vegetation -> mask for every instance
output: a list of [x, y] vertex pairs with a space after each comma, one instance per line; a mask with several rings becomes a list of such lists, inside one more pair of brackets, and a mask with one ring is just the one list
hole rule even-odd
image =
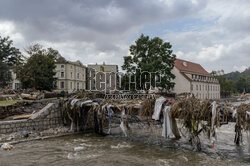
[[246, 93], [250, 93], [250, 66], [249, 68], [242, 72], [237, 72], [239, 71], [229, 73], [227, 74], [223, 74], [225, 73], [213, 71], [212, 74], [217, 78], [220, 83], [221, 87], [221, 92], [241, 93], [245, 92]]
[[[174, 87], [174, 83], [170, 81], [176, 77], [170, 72], [174, 68], [174, 63], [176, 56], [172, 54], [171, 45], [169, 42], [165, 42], [161, 39], [157, 37], [150, 39], [149, 36], [145, 36], [142, 34], [135, 42], [135, 44], [130, 46], [130, 55], [124, 57], [124, 63], [122, 67], [128, 74], [137, 76], [136, 78], [140, 77], [144, 71], [151, 72], [157, 72], [160, 79], [156, 86], [161, 90], [169, 90]], [[140, 90], [145, 89], [150, 89], [145, 84], [145, 82], [149, 82], [154, 83], [154, 79], [153, 81], [151, 76], [151, 78], [145, 75], [146, 76], [141, 78], [141, 83], [135, 88]], [[136, 79], [137, 86], [139, 79]]]
[[55, 84], [56, 78], [53, 76], [57, 73], [55, 73], [55, 67], [56, 69], [55, 61], [56, 57], [60, 55], [58, 51], [51, 48], [45, 49], [40, 45], [36, 44], [31, 46], [25, 51], [31, 56], [27, 59], [27, 63], [24, 64], [17, 72], [18, 79], [21, 81], [23, 89], [24, 88], [34, 88], [38, 90], [49, 90], [49, 91], [55, 88]]
[[16, 100], [13, 100], [9, 101], [5, 100], [6, 101], [0, 101], [0, 107], [3, 106], [7, 106], [12, 105], [20, 101]]
[[13, 46], [13, 41], [8, 38], [10, 37], [1, 37], [0, 35], [0, 88], [2, 88], [6, 86], [9, 81], [11, 81], [10, 69], [14, 69], [16, 66], [23, 62], [23, 59], [21, 53], [18, 49]]

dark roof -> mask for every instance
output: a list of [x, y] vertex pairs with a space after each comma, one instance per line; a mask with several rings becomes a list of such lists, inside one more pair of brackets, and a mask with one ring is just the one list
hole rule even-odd
[[57, 64], [71, 64], [79, 66], [85, 67], [87, 66], [85, 66], [81, 63], [82, 62], [78, 60], [74, 62], [70, 61], [68, 61], [63, 57], [61, 56], [57, 58], [56, 61]]
[[65, 63], [68, 62], [64, 59], [66, 58], [64, 58], [60, 56], [60, 57], [56, 59], [56, 63]]
[[209, 73], [199, 64], [187, 61], [186, 60], [176, 59], [175, 62], [175, 67], [182, 72], [187, 72], [203, 75], [207, 76], [211, 76], [211, 74]]

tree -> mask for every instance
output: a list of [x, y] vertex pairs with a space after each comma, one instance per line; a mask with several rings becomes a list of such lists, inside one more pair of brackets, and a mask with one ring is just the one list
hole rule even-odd
[[[159, 75], [161, 79], [160, 84], [159, 82], [156, 86], [161, 90], [169, 90], [174, 87], [174, 83], [170, 81], [176, 77], [171, 73], [171, 71], [174, 67], [174, 62], [176, 58], [176, 57], [173, 53], [172, 55], [171, 45], [169, 42], [165, 42], [161, 39], [157, 37], [150, 39], [149, 36], [145, 36], [142, 34], [135, 42], [135, 44], [130, 46], [130, 54], [132, 55], [126, 56], [124, 58], [124, 63], [122, 67], [123, 71], [124, 70], [128, 73], [134, 75], [136, 75], [136, 70], [140, 68], [141, 72], [145, 71], [150, 72], [157, 72]], [[141, 89], [145, 88], [144, 83], [149, 80], [144, 79], [144, 81], [142, 78], [142, 85]]]
[[23, 62], [22, 55], [19, 49], [15, 48], [13, 45], [13, 41], [8, 38], [10, 37], [6, 37], [2, 38], [0, 35], [0, 87], [2, 87], [6, 86], [9, 81], [11, 81], [11, 76], [9, 70], [14, 68], [18, 65]]
[[238, 92], [242, 93], [245, 92], [249, 93], [250, 91], [250, 76], [240, 76], [238, 80], [236, 81], [236, 85]]
[[55, 58], [60, 55], [59, 52], [51, 48], [45, 49], [40, 45], [39, 44], [35, 44], [35, 45], [29, 47], [26, 51], [30, 56], [27, 61], [27, 63], [22, 66], [18, 73], [18, 77], [20, 80], [22, 84], [23, 88], [35, 88], [38, 90], [49, 90], [49, 91], [55, 88], [55, 84], [56, 78], [53, 76], [56, 74], [55, 71], [56, 66], [55, 63]]
[[4, 63], [0, 61], [0, 86], [1, 88], [5, 87], [10, 80], [11, 80], [11, 76], [10, 74], [8, 65], [7, 65]]
[[222, 76], [218, 75], [220, 76], [215, 76], [215, 77], [219, 82], [221, 87], [221, 91], [222, 93], [224, 92], [235, 93], [237, 91], [236, 86], [234, 81], [230, 80], [228, 80]]

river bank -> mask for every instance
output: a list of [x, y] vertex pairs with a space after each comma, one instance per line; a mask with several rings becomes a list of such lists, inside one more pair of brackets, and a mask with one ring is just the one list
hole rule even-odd
[[70, 131], [68, 127], [58, 127], [58, 128], [43, 130], [45, 131], [28, 131], [30, 132], [25, 131], [19, 132], [15, 132], [8, 134], [0, 134], [0, 145], [4, 143], [15, 144], [19, 143], [20, 142], [27, 142], [29, 141], [43, 139], [51, 137], [57, 137], [72, 134], [74, 134], [74, 132]]

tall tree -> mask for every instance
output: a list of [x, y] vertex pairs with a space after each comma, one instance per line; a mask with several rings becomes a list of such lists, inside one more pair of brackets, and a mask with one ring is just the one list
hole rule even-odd
[[25, 51], [31, 56], [27, 59], [27, 63], [22, 66], [18, 73], [18, 77], [20, 80], [22, 84], [23, 88], [35, 88], [38, 90], [51, 90], [55, 88], [55, 84], [56, 78], [53, 76], [56, 74], [55, 71], [56, 66], [55, 63], [55, 57], [60, 55], [59, 52], [51, 48], [45, 49], [40, 45], [36, 44], [31, 46]]
[[[124, 63], [122, 67], [122, 69], [126, 71], [127, 73], [137, 75], [135, 70], [140, 69], [142, 73], [143, 71], [152, 72], [157, 72], [161, 79], [160, 84], [159, 82], [156, 86], [161, 90], [169, 90], [174, 87], [174, 83], [170, 81], [176, 77], [171, 73], [171, 71], [174, 67], [174, 62], [176, 58], [176, 57], [172, 52], [171, 48], [172, 48], [171, 44], [169, 42], [165, 42], [161, 39], [159, 37], [155, 37], [151, 39], [150, 40], [149, 36], [145, 36], [142, 34], [135, 42], [135, 44], [131, 45], [130, 48], [130, 54], [132, 55], [126, 56], [124, 58]], [[142, 79], [142, 84], [140, 85], [144, 85], [144, 82], [149, 81], [146, 79]]]
[[235, 82], [231, 80], [228, 80], [221, 75], [215, 75], [215, 78], [219, 81], [221, 88], [221, 92], [224, 93], [224, 92], [235, 93], [237, 91]]
[[20, 51], [18, 49], [13, 46], [13, 41], [8, 38], [10, 37], [1, 37], [0, 35], [0, 86], [1, 88], [7, 85], [8, 82], [11, 81], [11, 76], [9, 71], [12, 67], [12, 69], [17, 65], [23, 62], [22, 56]]
[[245, 92], [249, 93], [250, 91], [250, 76], [240, 76], [238, 80], [237, 79], [236, 84], [238, 92], [243, 93], [241, 92]]

